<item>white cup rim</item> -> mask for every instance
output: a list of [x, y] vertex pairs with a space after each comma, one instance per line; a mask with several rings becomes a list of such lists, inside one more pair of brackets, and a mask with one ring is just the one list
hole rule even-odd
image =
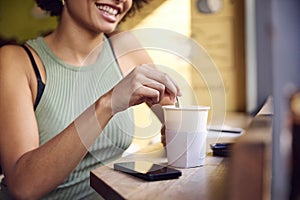
[[182, 111], [180, 110], [196, 111], [206, 111], [210, 109], [210, 107], [208, 106], [196, 106], [198, 105], [186, 106], [176, 107], [173, 105], [170, 106], [170, 105], [166, 106], [162, 106], [163, 109], [170, 110], [178, 110]]

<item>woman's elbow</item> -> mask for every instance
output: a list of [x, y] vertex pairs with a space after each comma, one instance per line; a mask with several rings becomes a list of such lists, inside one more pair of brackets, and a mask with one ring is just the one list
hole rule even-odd
[[10, 182], [9, 184], [8, 182], [8, 189], [10, 193], [13, 198], [13, 199], [22, 200], [33, 200], [41, 198], [41, 195], [38, 189], [29, 183], [27, 184], [14, 182]]

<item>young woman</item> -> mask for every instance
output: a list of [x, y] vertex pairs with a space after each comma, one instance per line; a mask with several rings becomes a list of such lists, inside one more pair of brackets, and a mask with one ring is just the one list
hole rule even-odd
[[56, 29], [50, 34], [46, 36], [27, 41], [24, 46], [3, 46], [0, 51], [0, 161], [5, 177], [1, 184], [0, 197], [6, 198], [29, 199], [92, 199], [97, 196], [89, 185], [89, 174], [90, 170], [121, 155], [131, 143], [133, 132], [133, 119], [131, 107], [144, 102], [150, 105], [164, 102], [169, 103], [174, 103], [176, 95], [181, 95], [179, 88], [169, 76], [157, 70], [151, 64], [151, 60], [144, 51], [130, 51], [125, 55], [116, 56], [115, 52], [123, 48], [135, 47], [139, 45], [130, 34], [123, 34], [115, 39], [111, 39], [106, 36], [113, 32], [118, 24], [125, 16], [141, 6], [147, 0], [37, 0], [38, 5], [52, 14], [60, 16], [60, 20]]

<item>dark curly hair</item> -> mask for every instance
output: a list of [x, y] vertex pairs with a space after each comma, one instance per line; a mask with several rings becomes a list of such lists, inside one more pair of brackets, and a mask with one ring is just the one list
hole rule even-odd
[[[61, 0], [36, 0], [37, 5], [42, 9], [50, 13], [51, 16], [60, 16], [62, 11], [63, 6]], [[132, 16], [139, 10], [144, 6], [142, 5], [149, 3], [149, 0], [133, 0], [133, 4], [131, 8], [123, 19], [128, 16]]]

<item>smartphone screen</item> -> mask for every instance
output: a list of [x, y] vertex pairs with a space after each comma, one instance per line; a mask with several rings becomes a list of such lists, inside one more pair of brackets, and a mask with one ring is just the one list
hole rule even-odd
[[178, 178], [182, 174], [179, 170], [165, 166], [156, 164], [150, 162], [144, 161], [134, 161], [136, 162], [131, 162], [115, 163], [114, 165], [114, 169], [120, 171], [121, 171], [139, 178], [141, 178], [148, 181], [162, 180]]

